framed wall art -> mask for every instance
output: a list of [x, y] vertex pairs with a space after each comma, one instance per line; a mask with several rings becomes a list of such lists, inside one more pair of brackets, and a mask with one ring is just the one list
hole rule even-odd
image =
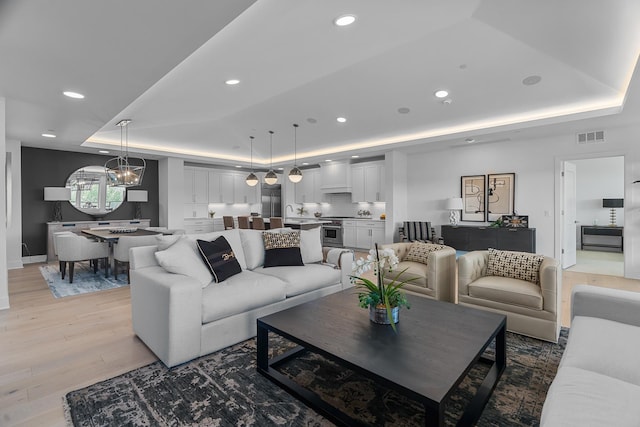
[[487, 221], [495, 221], [505, 215], [514, 215], [515, 185], [515, 173], [504, 173], [502, 174], [489, 174], [487, 177], [487, 197], [486, 201], [487, 207]]
[[463, 208], [461, 217], [461, 221], [474, 221], [481, 222], [485, 221], [485, 189], [486, 179], [485, 175], [475, 175], [471, 176], [461, 176], [461, 193], [463, 201]]

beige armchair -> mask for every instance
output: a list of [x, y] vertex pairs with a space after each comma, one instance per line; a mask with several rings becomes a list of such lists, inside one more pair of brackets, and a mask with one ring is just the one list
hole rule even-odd
[[114, 276], [117, 280], [118, 272], [118, 268], [120, 264], [124, 264], [126, 268], [128, 282], [130, 282], [129, 267], [129, 259], [130, 261], [129, 252], [130, 248], [144, 246], [152, 246], [157, 245], [158, 240], [157, 240], [156, 235], [148, 235], [146, 236], [120, 236], [117, 243], [113, 246], [114, 268]]
[[73, 283], [74, 269], [75, 262], [85, 261], [89, 260], [94, 269], [95, 274], [98, 268], [98, 261], [103, 260], [105, 268], [105, 277], [108, 273], [108, 262], [109, 248], [107, 243], [103, 242], [97, 242], [87, 238], [71, 233], [56, 233], [54, 236], [54, 243], [60, 265], [61, 279], [65, 278], [67, 263], [69, 264], [69, 283]]
[[489, 251], [472, 251], [458, 258], [458, 298], [459, 304], [507, 315], [507, 329], [513, 332], [552, 342], [557, 342], [561, 324], [561, 298], [562, 272], [558, 261], [549, 257], [544, 257], [538, 271], [539, 275], [538, 283], [509, 277], [495, 276], [487, 276], [487, 269], [489, 258]]
[[[400, 242], [397, 243], [381, 245], [379, 249], [392, 248], [398, 257], [400, 262], [395, 271], [399, 272], [405, 269], [407, 270], [398, 277], [399, 280], [404, 280], [408, 278], [414, 278], [416, 279], [406, 284], [403, 289], [409, 292], [432, 298], [438, 300], [450, 302], [455, 302], [456, 288], [455, 276], [456, 268], [456, 251], [452, 248], [448, 247], [429, 253], [428, 258], [428, 262], [425, 264], [418, 262], [405, 260], [406, 257], [413, 242]], [[395, 278], [397, 273], [386, 274], [385, 282], [389, 282]]]

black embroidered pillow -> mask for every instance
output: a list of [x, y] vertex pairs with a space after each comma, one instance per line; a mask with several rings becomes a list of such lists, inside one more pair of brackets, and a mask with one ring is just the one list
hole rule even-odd
[[427, 265], [428, 263], [428, 258], [430, 253], [446, 248], [446, 246], [442, 245], [427, 243], [419, 242], [415, 242], [411, 244], [408, 252], [404, 257], [403, 261], [411, 261], [421, 263]]
[[513, 278], [527, 281], [538, 284], [539, 282], [539, 272], [540, 266], [545, 256], [525, 252], [505, 251], [497, 250], [489, 248], [488, 264], [486, 276], [499, 276]]
[[265, 252], [264, 267], [287, 266], [300, 266], [304, 265], [302, 259], [300, 248], [300, 231], [283, 233], [276, 233], [264, 232], [263, 236]]
[[236, 274], [241, 273], [241, 267], [229, 243], [223, 235], [210, 242], [198, 239], [197, 244], [201, 257], [210, 270], [214, 277], [214, 282], [219, 283]]

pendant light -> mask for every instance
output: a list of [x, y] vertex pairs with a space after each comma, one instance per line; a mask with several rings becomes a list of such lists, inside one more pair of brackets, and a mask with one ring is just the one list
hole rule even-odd
[[246, 178], [246, 183], [251, 187], [252, 187], [256, 186], [259, 180], [258, 179], [254, 172], [253, 168], [252, 157], [253, 144], [254, 136], [250, 136], [251, 154], [251, 172]]
[[298, 124], [293, 124], [294, 130], [294, 167], [290, 171], [288, 176], [290, 181], [294, 183], [297, 183], [301, 181], [303, 177], [302, 175], [302, 171], [298, 168], [296, 164], [297, 158], [297, 132]]
[[121, 128], [121, 151], [119, 156], [108, 160], [105, 164], [105, 169], [107, 177], [107, 181], [108, 185], [112, 186], [129, 187], [141, 185], [146, 166], [146, 161], [142, 158], [130, 157], [128, 151], [128, 126], [132, 121], [129, 119], [124, 119], [115, 124]]
[[276, 183], [278, 178], [276, 174], [273, 169], [272, 162], [273, 155], [272, 154], [272, 138], [274, 133], [273, 131], [269, 131], [270, 137], [270, 170], [266, 173], [265, 178], [265, 183], [272, 185]]

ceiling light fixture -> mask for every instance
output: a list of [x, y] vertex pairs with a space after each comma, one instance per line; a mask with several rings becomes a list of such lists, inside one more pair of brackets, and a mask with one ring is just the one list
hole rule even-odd
[[336, 120], [340, 123], [344, 123], [348, 120], [346, 118], [342, 117], [338, 117]]
[[273, 157], [272, 150], [272, 138], [274, 133], [273, 131], [269, 131], [270, 137], [270, 168], [268, 172], [266, 174], [264, 179], [266, 184], [272, 185], [276, 183], [278, 178], [277, 179], [277, 174], [274, 172], [272, 164]]
[[252, 187], [256, 186], [259, 180], [258, 179], [254, 172], [253, 167], [253, 162], [252, 158], [253, 152], [253, 144], [254, 136], [250, 136], [251, 164], [251, 171], [249, 175], [247, 176], [245, 180], [247, 184], [251, 187]]
[[310, 164], [307, 162], [303, 162], [302, 165], [306, 166], [306, 165]]
[[341, 27], [346, 26], [353, 24], [356, 20], [356, 16], [349, 14], [345, 14], [347, 15], [342, 15], [338, 17], [334, 20], [334, 24]]
[[298, 124], [293, 124], [294, 130], [294, 167], [290, 171], [288, 176], [290, 181], [294, 183], [294, 184], [300, 182], [303, 178], [302, 171], [298, 168], [296, 163], [297, 161], [297, 132]]
[[49, 138], [56, 138], [56, 135], [52, 133], [48, 132], [40, 134], [44, 137]]
[[438, 98], [446, 98], [449, 94], [449, 92], [445, 90], [439, 90], [434, 93], [434, 95]]
[[236, 85], [240, 83], [240, 80], [236, 79], [230, 79], [226, 81], [225, 80], [225, 84], [230, 85]]
[[358, 158], [361, 156], [357, 155], [352, 155], [351, 158]]
[[132, 121], [129, 119], [124, 119], [115, 124], [121, 128], [121, 142], [120, 155], [110, 159], [105, 163], [105, 169], [107, 177], [107, 181], [108, 185], [113, 186], [127, 187], [138, 186], [142, 184], [143, 177], [146, 167], [146, 162], [143, 158], [129, 157], [128, 146], [128, 126]]
[[68, 97], [75, 99], [84, 99], [85, 97], [83, 94], [71, 91], [64, 91], [63, 94]]
[[109, 151], [105, 150], [100, 150], [97, 152], [104, 154], [109, 154]]

